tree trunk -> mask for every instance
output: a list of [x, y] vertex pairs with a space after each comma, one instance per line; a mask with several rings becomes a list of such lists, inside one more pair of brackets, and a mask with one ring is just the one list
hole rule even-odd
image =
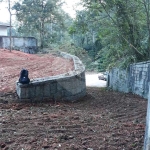
[[43, 50], [44, 46], [44, 21], [42, 19], [41, 30], [41, 47]]
[[12, 17], [11, 19], [12, 15], [11, 12], [10, 8], [11, 10], [10, 4], [10, 0], [8, 0], [9, 6], [8, 10], [10, 15], [10, 53], [12, 50], [12, 29], [11, 31], [12, 23]]

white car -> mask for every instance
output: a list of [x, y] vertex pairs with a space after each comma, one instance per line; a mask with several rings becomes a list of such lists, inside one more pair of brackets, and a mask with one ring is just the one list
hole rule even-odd
[[99, 73], [98, 75], [98, 79], [101, 80], [107, 81], [107, 74], [105, 73]]

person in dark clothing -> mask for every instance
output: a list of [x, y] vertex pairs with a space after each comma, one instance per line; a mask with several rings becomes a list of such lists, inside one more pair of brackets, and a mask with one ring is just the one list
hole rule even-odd
[[19, 82], [23, 84], [29, 84], [30, 80], [28, 77], [28, 70], [24, 69], [22, 69], [20, 73], [20, 75]]

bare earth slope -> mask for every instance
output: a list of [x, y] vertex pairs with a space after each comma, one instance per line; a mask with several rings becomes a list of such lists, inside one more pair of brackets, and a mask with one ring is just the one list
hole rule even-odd
[[9, 52], [8, 50], [4, 50], [0, 49], [0, 93], [2, 92], [6, 92], [15, 91], [15, 84], [18, 79], [19, 79], [19, 75], [22, 68], [28, 69], [29, 73], [29, 78], [31, 79], [44, 77], [57, 75], [61, 74], [66, 73], [69, 71], [73, 70], [73, 61], [64, 59], [59, 57], [54, 56], [50, 54], [44, 55], [40, 57], [40, 56], [35, 55], [31, 54], [27, 54], [19, 51], [15, 51]]

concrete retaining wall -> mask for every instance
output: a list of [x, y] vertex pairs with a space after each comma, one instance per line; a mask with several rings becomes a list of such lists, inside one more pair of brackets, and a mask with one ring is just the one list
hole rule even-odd
[[62, 100], [73, 101], [77, 100], [82, 97], [85, 96], [86, 92], [85, 75], [85, 68], [80, 60], [75, 56], [62, 52], [58, 52], [54, 54], [56, 55], [68, 59], [73, 59], [74, 63], [74, 70], [69, 72], [68, 73], [55, 76], [53, 76], [45, 78], [40, 78], [32, 80], [29, 84], [24, 84], [26, 85], [20, 84], [18, 81], [16, 84], [17, 93], [20, 99], [40, 100], [43, 99], [48, 98], [54, 100], [60, 101]]
[[148, 98], [148, 93], [149, 89], [148, 84], [150, 81], [150, 61], [146, 61], [148, 62], [143, 62], [139, 63], [131, 64], [129, 68], [125, 70], [120, 69], [116, 68], [112, 69], [109, 73], [109, 81], [108, 86], [113, 89], [116, 90], [123, 92], [127, 92], [125, 93], [131, 92], [135, 94], [139, 95], [145, 98]]
[[[23, 52], [32, 54], [36, 52], [37, 52], [37, 40], [33, 37], [12, 37], [12, 49], [17, 50], [19, 50]], [[10, 49], [10, 40], [9, 36], [0, 36], [0, 48], [6, 49]]]
[[150, 61], [146, 61], [148, 62], [145, 62], [133, 64], [130, 67], [130, 81], [129, 79], [130, 84], [131, 92], [141, 96], [147, 99], [148, 99], [149, 86], [148, 85], [150, 81]]
[[109, 72], [108, 79], [109, 77], [108, 82], [109, 80], [108, 86], [112, 88], [114, 90], [128, 93], [130, 91], [129, 86], [129, 71], [127, 70], [123, 70], [116, 68], [113, 69]]

